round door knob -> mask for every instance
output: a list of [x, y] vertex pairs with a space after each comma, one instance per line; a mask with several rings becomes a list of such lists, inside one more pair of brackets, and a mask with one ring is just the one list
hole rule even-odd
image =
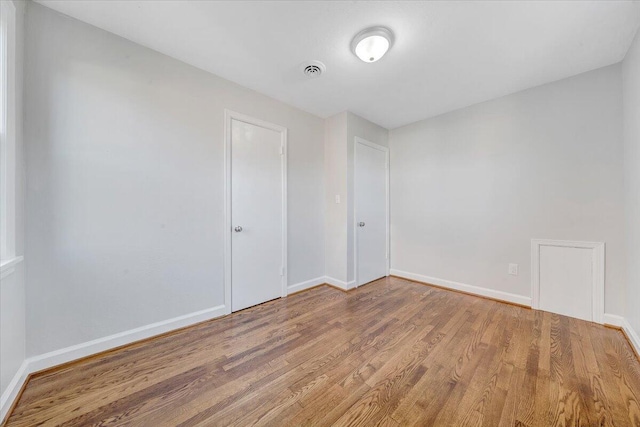
[[365, 226], [365, 222], [359, 222], [358, 225], [359, 227], [363, 227]]
[[237, 226], [234, 228], [235, 232], [240, 232], [244, 229], [240, 226]]

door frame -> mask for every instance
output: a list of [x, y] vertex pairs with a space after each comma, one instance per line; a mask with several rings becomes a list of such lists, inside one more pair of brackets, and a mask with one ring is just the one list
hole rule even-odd
[[232, 282], [232, 218], [231, 214], [232, 176], [231, 164], [232, 159], [231, 140], [231, 125], [232, 119], [281, 133], [281, 159], [282, 193], [282, 246], [281, 297], [287, 296], [287, 278], [288, 274], [287, 259], [287, 203], [288, 199], [287, 188], [287, 136], [288, 132], [286, 127], [281, 126], [227, 109], [224, 109], [224, 116], [224, 233], [224, 295], [225, 313], [230, 315], [232, 308], [231, 300]]
[[353, 149], [353, 204], [353, 219], [354, 269], [354, 279], [356, 289], [359, 285], [358, 274], [358, 232], [357, 193], [356, 185], [357, 163], [356, 146], [359, 144], [381, 151], [385, 152], [385, 233], [386, 243], [385, 247], [386, 251], [386, 264], [385, 266], [386, 276], [390, 275], [390, 207], [390, 175], [389, 148], [369, 141], [355, 135]]
[[532, 308], [540, 310], [540, 248], [543, 246], [551, 246], [569, 248], [591, 249], [592, 253], [592, 322], [604, 324], [604, 299], [605, 277], [605, 242], [599, 242], [569, 241], [545, 239], [531, 239], [531, 276]]

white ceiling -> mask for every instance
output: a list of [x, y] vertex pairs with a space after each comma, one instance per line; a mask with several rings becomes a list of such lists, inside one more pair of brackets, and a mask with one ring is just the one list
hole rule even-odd
[[[640, 1], [542, 1], [362, 2], [346, 1], [280, 2], [105, 0], [83, 1], [56, 1], [42, 0], [41, 4], [325, 118], [346, 109], [387, 128], [393, 128], [442, 113], [621, 61], [640, 23]], [[373, 64], [363, 63], [350, 52], [350, 43], [354, 35], [364, 28], [375, 25], [388, 26], [396, 35], [395, 45], [383, 59]], [[326, 75], [309, 81], [301, 73], [300, 64], [311, 58], [326, 63]]]

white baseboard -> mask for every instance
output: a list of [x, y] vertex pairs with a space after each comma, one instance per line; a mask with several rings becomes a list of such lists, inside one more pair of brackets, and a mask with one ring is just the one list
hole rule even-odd
[[169, 319], [83, 343], [28, 358], [23, 363], [5, 391], [0, 398], [0, 423], [13, 403], [27, 378], [30, 374], [91, 355], [115, 348], [201, 322], [222, 316], [226, 313], [224, 304], [218, 306]]
[[346, 291], [355, 288], [355, 280], [349, 281], [351, 282], [346, 282], [333, 278], [329, 276], [324, 276], [324, 280], [326, 283], [339, 288]]
[[[0, 424], [3, 420], [30, 374], [84, 357], [168, 332], [177, 329], [222, 316], [227, 313], [224, 304], [214, 307], [126, 331], [29, 358], [24, 361], [5, 390], [0, 397]], [[389, 274], [408, 279], [432, 284], [451, 289], [522, 305], [531, 305], [531, 298], [523, 296], [427, 276], [391, 269]], [[327, 276], [317, 278], [295, 284], [288, 287], [289, 292], [296, 292], [326, 283], [344, 290], [355, 289], [355, 281], [346, 282]], [[636, 351], [640, 354], [640, 337], [623, 316], [604, 314], [604, 322], [610, 325], [622, 327], [629, 338]]]
[[35, 372], [118, 347], [184, 327], [221, 316], [226, 313], [224, 304], [211, 308], [191, 313], [108, 336], [36, 356], [27, 359], [30, 372]]
[[604, 324], [616, 327], [623, 327], [624, 323], [624, 319], [623, 317], [618, 315], [610, 314], [605, 313], [603, 316], [603, 322]]
[[625, 319], [623, 319], [622, 327], [631, 342], [631, 344], [634, 348], [637, 354], [640, 354], [640, 337], [638, 334], [633, 328], [629, 322]]
[[30, 372], [29, 369], [28, 362], [25, 360], [21, 365], [5, 390], [0, 397], [0, 423], [1, 425], [4, 419], [27, 379]]
[[347, 282], [339, 280], [329, 276], [324, 276], [295, 284], [288, 287], [288, 294], [292, 293], [297, 292], [317, 286], [325, 283], [330, 285], [341, 289], [347, 291], [356, 288], [355, 280]]
[[[6, 415], [29, 375], [36, 372], [122, 346], [204, 321], [209, 320], [228, 314], [224, 305], [218, 306], [147, 325], [108, 336], [35, 356], [26, 359], [0, 398], [0, 424]], [[323, 276], [289, 286], [287, 291], [291, 293], [329, 282], [328, 277]], [[332, 279], [331, 283], [345, 290], [355, 286], [355, 281], [346, 283]]]
[[411, 280], [417, 281], [467, 293], [512, 303], [530, 307], [532, 303], [531, 297], [527, 296], [519, 295], [490, 289], [462, 283], [452, 281], [393, 269], [391, 269], [389, 274]]
[[317, 278], [298, 283], [291, 285], [289, 285], [287, 289], [289, 294], [302, 291], [325, 283], [325, 275]]

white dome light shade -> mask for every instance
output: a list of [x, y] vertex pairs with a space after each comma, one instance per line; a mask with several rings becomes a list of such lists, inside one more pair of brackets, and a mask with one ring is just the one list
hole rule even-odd
[[374, 62], [380, 59], [387, 51], [389, 47], [389, 42], [385, 37], [374, 35], [376, 36], [370, 36], [365, 38], [358, 43], [355, 49], [356, 54], [363, 62]]
[[373, 27], [364, 30], [356, 35], [352, 42], [352, 50], [356, 56], [365, 62], [375, 62], [382, 58], [392, 45], [393, 39], [393, 34], [389, 29], [382, 27]]

